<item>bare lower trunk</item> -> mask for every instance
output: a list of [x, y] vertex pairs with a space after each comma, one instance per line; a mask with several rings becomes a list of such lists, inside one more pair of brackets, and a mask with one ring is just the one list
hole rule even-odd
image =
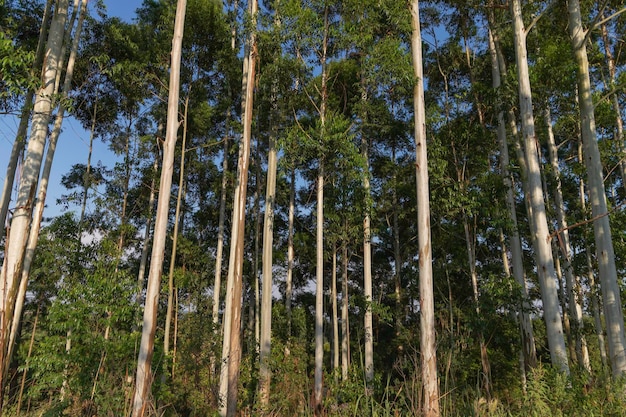
[[46, 140], [48, 125], [52, 109], [52, 98], [54, 91], [54, 82], [62, 61], [61, 52], [64, 34], [64, 29], [68, 11], [68, 0], [60, 0], [57, 6], [48, 38], [46, 50], [47, 57], [42, 76], [42, 86], [36, 96], [30, 138], [17, 198], [15, 211], [11, 223], [11, 227], [5, 247], [5, 256], [0, 277], [0, 341], [0, 406], [4, 391], [5, 378], [7, 370], [5, 365], [8, 353], [9, 326], [13, 319], [14, 309], [22, 271], [22, 264], [28, 238], [35, 192], [37, 187]]
[[288, 242], [287, 265], [286, 287], [285, 300], [285, 304], [287, 316], [288, 328], [288, 337], [291, 338], [292, 318], [292, 287], [294, 260], [294, 253], [293, 242], [294, 228], [295, 206], [295, 170], [293, 167], [291, 171], [289, 204], [288, 221]]
[[422, 379], [424, 394], [423, 413], [425, 417], [434, 417], [440, 415], [439, 401], [439, 391], [437, 371], [436, 344], [432, 263], [432, 253], [430, 227], [429, 181], [427, 155], [426, 126], [422, 52], [419, 10], [419, 0], [412, 0], [411, 5], [412, 27], [411, 45], [412, 61], [414, 71], [415, 83], [413, 94], [415, 126], [416, 160], [416, 182], [418, 206], [417, 211], [417, 220], [419, 259], [419, 279], [421, 316], [420, 320], [421, 338], [420, 348], [421, 358]]
[[341, 362], [342, 380], [347, 381], [350, 364], [350, 340], [349, 317], [349, 302], [348, 279], [348, 252], [347, 243], [345, 240], [342, 244], [342, 253], [341, 257], [342, 265], [342, 303], [341, 322], [342, 332], [341, 354], [342, 352]]
[[512, 0], [511, 5], [515, 38], [515, 46], [519, 88], [520, 111], [522, 122], [522, 137], [527, 168], [526, 176], [531, 212], [531, 230], [542, 297], [545, 323], [552, 364], [566, 374], [569, 374], [567, 353], [563, 331], [556, 284], [556, 273], [549, 240], [549, 232], [543, 195], [536, 136], [535, 131], [526, 46], [526, 33], [522, 19], [520, 0]]
[[176, 139], [179, 125], [178, 116], [179, 87], [182, 44], [186, 6], [186, 0], [178, 0], [176, 11], [174, 34], [172, 44], [167, 120], [166, 137], [164, 145], [163, 158], [153, 244], [148, 281], [143, 319], [142, 336], [139, 350], [132, 417], [144, 417], [148, 404], [148, 398], [152, 379], [151, 364], [154, 348], [154, 340], [157, 324], [158, 300], [160, 289], [169, 214], [169, 208], [173, 169]]
[[331, 285], [332, 320], [333, 340], [333, 345], [332, 349], [333, 353], [333, 362], [332, 360], [333, 371], [338, 370], [340, 365], [339, 333], [338, 318], [338, 306], [337, 302], [338, 298], [337, 285], [337, 256], [336, 243], [333, 243], [332, 258]]
[[619, 378], [626, 370], [626, 341], [624, 331], [624, 321], [613, 246], [603, 179], [602, 165], [596, 135], [594, 108], [590, 79], [586, 45], [586, 32], [583, 28], [579, 0], [568, 0], [568, 7], [570, 36], [578, 71], [578, 86], [581, 129], [589, 195], [592, 212], [596, 250], [606, 323], [611, 367], [614, 378]]

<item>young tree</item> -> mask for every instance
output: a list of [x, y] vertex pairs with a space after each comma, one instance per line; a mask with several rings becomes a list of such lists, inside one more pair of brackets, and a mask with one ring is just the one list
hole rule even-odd
[[430, 205], [426, 129], [422, 51], [422, 42], [420, 25], [419, 0], [412, 0], [410, 7], [412, 22], [411, 49], [415, 81], [413, 93], [415, 128], [416, 160], [416, 180], [418, 207], [417, 214], [419, 254], [419, 277], [421, 317], [420, 321], [421, 337], [420, 347], [423, 389], [424, 393], [423, 414], [428, 417], [439, 416], [439, 391], [437, 369], [434, 304], [432, 265], [432, 254], [430, 230]]
[[132, 411], [132, 417], [143, 417], [147, 411], [148, 403], [148, 397], [152, 379], [151, 367], [154, 350], [154, 340], [157, 324], [158, 300], [160, 288], [168, 223], [175, 148], [179, 123], [178, 115], [179, 109], [180, 70], [186, 6], [186, 0], [177, 0], [176, 14], [172, 44], [166, 134], [164, 147], [154, 233], [152, 253], [149, 272], [143, 320], [142, 333], [137, 366], [135, 388]]

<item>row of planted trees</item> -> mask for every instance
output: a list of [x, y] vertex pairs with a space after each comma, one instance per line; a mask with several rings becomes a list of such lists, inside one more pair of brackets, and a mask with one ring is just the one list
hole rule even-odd
[[[2, 27], [2, 109], [21, 118], [6, 176], [2, 202], [4, 244], [0, 308], [2, 414], [143, 415], [234, 415], [239, 412], [336, 415], [390, 413], [437, 415], [556, 413], [585, 409], [612, 412], [623, 408], [619, 378], [626, 369], [621, 283], [623, 246], [624, 148], [623, 6], [616, 2], [458, 2], [329, 1], [219, 2], [209, 0], [145, 1], [132, 24], [108, 17], [99, 3], [90, 17], [84, 0], [32, 3], [15, 0], [0, 7]], [[90, 138], [89, 158], [74, 165], [63, 178], [65, 215], [43, 219], [47, 183], [65, 111], [81, 122]], [[94, 139], [106, 141], [119, 162], [105, 167], [91, 151]], [[24, 159], [13, 201], [10, 193], [22, 153]]]

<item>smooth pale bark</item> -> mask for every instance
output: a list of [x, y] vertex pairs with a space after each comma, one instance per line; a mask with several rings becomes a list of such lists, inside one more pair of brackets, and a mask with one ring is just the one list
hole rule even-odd
[[421, 317], [420, 318], [420, 344], [422, 380], [424, 394], [423, 411], [424, 417], [440, 416], [436, 348], [432, 260], [432, 253], [430, 229], [430, 209], [425, 110], [421, 30], [420, 27], [419, 0], [412, 0], [411, 5], [412, 29], [411, 43], [412, 63], [414, 72], [415, 82], [413, 93], [415, 128], [416, 160], [417, 218], [419, 258], [419, 280]]
[[341, 366], [342, 380], [345, 381], [348, 379], [348, 375], [350, 364], [350, 349], [349, 314], [349, 303], [348, 280], [348, 252], [347, 243], [345, 240], [342, 244], [341, 266], [342, 268], [342, 300], [341, 323]]
[[292, 288], [294, 261], [294, 250], [293, 246], [295, 207], [295, 168], [291, 169], [289, 204], [288, 215], [288, 240], [287, 263], [286, 288], [285, 299], [285, 304], [287, 316], [288, 330], [288, 337], [291, 338], [292, 318], [292, 309], [291, 305], [292, 301]]
[[333, 243], [332, 258], [331, 285], [332, 321], [333, 343], [332, 349], [333, 353], [332, 367], [336, 378], [337, 374], [336, 372], [340, 365], [339, 342], [338, 310], [338, 306], [337, 301], [338, 297], [337, 286], [337, 257], [336, 242]]
[[[245, 222], [245, 212], [251, 139], [253, 99], [255, 79], [256, 57], [256, 33], [253, 29], [247, 43], [247, 57], [244, 61], [245, 68], [243, 77], [245, 81], [244, 108], [242, 120], [243, 126], [243, 133], [240, 146], [234, 197], [231, 233], [231, 242], [227, 284], [227, 291], [225, 303], [224, 330], [220, 379], [220, 416], [235, 415], [237, 406], [238, 390], [239, 367], [241, 358], [241, 340], [240, 336], [241, 320], [241, 308]], [[253, 28], [256, 26], [256, 14], [258, 5], [256, 0], [251, 0], [248, 11], [253, 20]]]
[[[394, 284], [395, 306], [396, 313], [395, 326], [395, 331], [396, 337], [400, 336], [403, 323], [403, 313], [405, 308], [402, 304], [401, 272], [402, 266], [402, 257], [400, 249], [400, 233], [398, 213], [398, 199], [397, 192], [398, 184], [396, 171], [394, 168], [392, 180], [392, 222], [393, 242], [394, 264]], [[394, 142], [392, 145], [392, 163], [394, 167], [397, 165], [396, 150], [396, 146]], [[398, 345], [398, 352], [403, 351], [403, 345]]]
[[222, 268], [223, 255], [224, 237], [226, 211], [226, 203], [228, 164], [229, 137], [227, 135], [224, 140], [222, 167], [222, 176], [220, 192], [220, 203], [218, 223], [218, 238], [216, 251], [213, 295], [212, 318], [216, 335], [218, 330], [221, 284]]
[[46, 140], [48, 125], [51, 116], [55, 77], [62, 62], [61, 52], [68, 10], [68, 0], [60, 0], [57, 5], [46, 45], [46, 58], [42, 76], [42, 84], [36, 95], [27, 152], [20, 181], [15, 210], [11, 222], [11, 226], [5, 248], [5, 257], [0, 277], [0, 346], [0, 379], [0, 406], [5, 383], [4, 376], [7, 370], [4, 364], [8, 351], [9, 325], [12, 321], [21, 274], [24, 255], [28, 238], [35, 193], [37, 187]]
[[[170, 336], [173, 316], [174, 298], [174, 272], [177, 252], [177, 248], [181, 211], [181, 205], [183, 197], [184, 184], [185, 164], [186, 141], [189, 95], [188, 95], [185, 101], [185, 105], [181, 151], [179, 175], [178, 187], [174, 220], [174, 228], [172, 236], [172, 248], [168, 276], [168, 292], [166, 318], [164, 332], [164, 353], [167, 357], [170, 352]], [[172, 365], [174, 360], [172, 357]]]
[[[513, 179], [508, 168], [510, 163], [504, 111], [500, 110], [497, 116], [498, 123], [497, 134], [500, 152], [500, 168], [506, 192], [506, 203], [511, 227], [508, 233], [508, 239], [510, 250], [513, 277], [521, 289], [524, 300], [528, 299], [528, 292], [523, 263], [523, 252], [519, 234], [515, 199], [513, 191]], [[519, 307], [518, 316], [520, 328], [524, 369], [529, 369], [536, 366], [537, 361], [533, 327], [530, 317], [528, 304], [525, 300]], [[501, 89], [501, 74], [506, 74], [506, 68], [504, 68], [504, 60], [498, 52], [496, 34], [489, 29], [489, 47], [493, 88], [497, 90]], [[511, 272], [507, 266], [506, 271], [507, 275]]]
[[[316, 188], [317, 200], [316, 205], [316, 290], [315, 313], [315, 351], [314, 374], [314, 402], [313, 406], [315, 415], [321, 414], [323, 375], [323, 317], [324, 313], [323, 306], [323, 287], [324, 261], [323, 257], [324, 251], [324, 240], [323, 236], [324, 226], [324, 160], [323, 155], [319, 155], [319, 163]], [[328, 75], [326, 66], [329, 32], [329, 7], [326, 6], [324, 12], [324, 25], [320, 63], [321, 69], [321, 87], [320, 122], [321, 131], [320, 140], [325, 142], [325, 131], [327, 96], [327, 87]]]
[[513, 22], [519, 94], [520, 111], [522, 124], [522, 138], [527, 167], [526, 177], [532, 221], [530, 223], [538, 275], [542, 297], [544, 316], [552, 364], [564, 373], [569, 375], [569, 368], [556, 285], [556, 273], [550, 243], [550, 234], [547, 222], [545, 203], [543, 194], [533, 110], [526, 45], [526, 33], [522, 18], [520, 0], [512, 0], [511, 7]]
[[[598, 344], [601, 360], [602, 368], [606, 369], [608, 365], [607, 351], [605, 337], [602, 322], [599, 301], [598, 302], [599, 292], [595, 277], [592, 258], [591, 251], [587, 242], [585, 242], [584, 250], [586, 255], [587, 269], [587, 274], [589, 286], [589, 297], [591, 298], [595, 332], [598, 339]], [[583, 178], [579, 176], [579, 197], [583, 214], [586, 213], [586, 200], [585, 183]], [[582, 141], [578, 141], [578, 157], [579, 163], [583, 163]]]
[[147, 287], [143, 320], [142, 335], [139, 350], [132, 415], [134, 417], [143, 417], [146, 410], [152, 378], [151, 366], [154, 347], [154, 338], [157, 325], [158, 300], [163, 269], [164, 254], [167, 232], [175, 150], [179, 124], [178, 115], [181, 58], [186, 6], [186, 0], [178, 0], [177, 6], [172, 44], [169, 87], [166, 133], [163, 151], [163, 158], [154, 232], [153, 245]]
[[572, 332], [575, 339], [575, 352], [578, 363], [590, 372], [590, 361], [584, 331], [583, 313], [581, 301], [578, 296], [578, 289], [580, 285], [578, 277], [574, 275], [573, 267], [571, 261], [573, 254], [573, 250], [571, 246], [569, 235], [568, 225], [565, 213], [565, 207], [562, 189], [560, 170], [558, 160], [557, 148], [552, 128], [552, 124], [550, 111], [547, 107], [544, 113], [547, 130], [547, 146], [550, 163], [555, 180], [554, 199], [557, 223], [559, 229], [558, 238], [558, 244], [564, 259], [564, 264], [567, 295], [569, 312], [572, 318], [573, 327]]
[[[28, 241], [24, 255], [23, 264], [18, 292], [16, 299], [15, 310], [10, 331], [8, 350], [5, 362], [6, 370], [11, 362], [23, 310], [30, 271], [39, 236], [51, 170], [56, 148], [60, 134], [65, 112], [65, 106], [61, 103], [58, 110], [50, 137], [46, 157], [42, 171], [39, 189], [31, 223]], [[62, 95], [66, 98], [71, 88], [74, 68], [84, 20], [87, 10], [87, 0], [82, 0], [78, 20], [66, 69]]]
[[274, 210], [276, 195], [277, 157], [276, 140], [273, 134], [269, 137], [269, 148], [265, 205], [263, 240], [262, 276], [263, 276], [261, 311], [260, 354], [260, 399], [262, 407], [266, 407], [269, 403], [269, 398], [271, 377], [271, 373], [269, 361], [271, 350], [271, 334], [273, 271], [273, 244]]
[[[371, 238], [371, 209], [370, 182], [369, 145], [367, 139], [363, 136], [361, 140], [362, 153], [365, 164], [365, 168], [363, 176], [363, 187], [365, 195], [365, 214], [363, 222], [363, 247], [364, 253], [363, 257], [364, 279], [364, 294], [366, 306], [364, 315], [365, 363], [365, 379], [366, 383], [372, 382], [374, 375], [373, 350], [372, 298], [372, 261]], [[364, 87], [362, 87], [362, 102], [366, 102], [367, 98], [367, 94]], [[367, 115], [364, 115], [364, 119], [367, 120]]]
[[[29, 90], [26, 94], [20, 117], [20, 121], [9, 159], [1, 196], [0, 197], [0, 239], [4, 238], [5, 227], [11, 196], [11, 191], [13, 187], [18, 162], [23, 152], [29, 120], [30, 120], [35, 91]], [[32, 71], [33, 74], [40, 72], [44, 56], [44, 50], [53, 1], [47, 0], [44, 10]]]
[[604, 308], [609, 350], [609, 359], [614, 377], [619, 378], [626, 370], [626, 341], [624, 331], [624, 321], [613, 246], [603, 179], [602, 167], [596, 134], [594, 107], [590, 79], [586, 45], [586, 32], [583, 28], [579, 0], [568, 0], [569, 28], [572, 47], [577, 65], [577, 82], [579, 98], [581, 133], [583, 145], [584, 163], [586, 168], [589, 200], [591, 206], [596, 247], [596, 255]]

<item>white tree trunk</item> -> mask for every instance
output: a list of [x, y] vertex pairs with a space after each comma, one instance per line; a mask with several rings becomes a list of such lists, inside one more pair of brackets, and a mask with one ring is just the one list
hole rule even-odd
[[432, 253], [430, 229], [430, 210], [428, 164], [427, 155], [426, 128], [421, 31], [420, 27], [419, 0], [412, 0], [411, 5], [412, 26], [411, 49], [415, 83], [413, 94], [415, 127], [416, 159], [417, 219], [419, 258], [419, 279], [421, 316], [420, 320], [421, 340], [420, 344], [422, 379], [424, 393], [423, 414], [427, 417], [439, 416], [439, 392], [437, 367], [432, 264]]
[[[247, 54], [244, 60], [243, 83], [245, 87], [243, 98], [243, 133], [240, 146], [234, 197], [231, 232], [231, 241], [227, 282], [227, 289], [223, 322], [224, 329], [220, 381], [220, 416], [233, 416], [236, 412], [238, 393], [238, 386], [239, 368], [241, 357], [241, 342], [240, 338], [241, 316], [244, 242], [245, 224], [245, 212], [251, 139], [253, 101], [256, 61], [256, 34], [253, 28], [248, 40], [246, 49]], [[256, 27], [257, 0], [251, 0], [249, 4], [249, 13], [253, 20], [252, 28]]]
[[271, 373], [269, 361], [271, 352], [271, 329], [272, 307], [273, 269], [273, 243], [274, 209], [276, 194], [277, 158], [276, 140], [273, 134], [269, 139], [269, 149], [267, 175], [267, 183], [265, 204], [263, 240], [262, 274], [263, 278], [262, 293], [261, 312], [260, 353], [260, 394], [261, 406], [266, 407], [269, 403]]
[[9, 334], [9, 325], [12, 321], [21, 274], [24, 254], [28, 238], [35, 192], [38, 182], [47, 134], [48, 124], [52, 109], [52, 98], [54, 91], [54, 83], [62, 61], [61, 52], [68, 10], [68, 0], [59, 0], [49, 33], [46, 48], [46, 58], [42, 76], [42, 85], [36, 95], [29, 142], [14, 213], [11, 223], [11, 228], [5, 248], [5, 257], [0, 277], [0, 344], [1, 350], [0, 367], [0, 398], [3, 391], [6, 370], [4, 364], [6, 358]]
[[522, 137], [527, 166], [526, 177], [532, 214], [531, 229], [543, 304], [544, 316], [552, 364], [568, 375], [569, 369], [556, 285], [556, 273], [550, 245], [545, 203], [543, 196], [542, 185], [534, 122], [531, 92], [526, 46], [526, 35], [522, 18], [520, 0], [511, 0], [511, 10], [513, 18], [516, 58], [518, 75], [520, 111], [522, 123]]
[[339, 369], [340, 364], [339, 343], [338, 308], [338, 301], [337, 282], [337, 256], [336, 243], [333, 243], [332, 258], [331, 285], [332, 320], [333, 342], [332, 350], [333, 354], [332, 367], [336, 378], [336, 370]]
[[347, 243], [345, 240], [342, 244], [341, 267], [342, 265], [342, 300], [341, 323], [341, 366], [342, 380], [346, 381], [348, 378], [350, 363], [350, 340], [349, 317], [349, 302], [348, 279], [348, 252]]
[[186, 0], [178, 0], [172, 44], [166, 132], [163, 154], [158, 202], [157, 207], [152, 252], [148, 280], [143, 319], [142, 335], [139, 349], [132, 417], [141, 417], [145, 415], [152, 378], [151, 371], [151, 364], [154, 348], [154, 340], [157, 324], [158, 300], [160, 289], [167, 232], [175, 148], [179, 124], [178, 113], [181, 57], [186, 5]]
[[602, 173], [602, 165], [596, 137], [594, 109], [586, 46], [586, 32], [582, 26], [580, 7], [578, 0], [568, 0], [568, 7], [570, 36], [578, 71], [578, 86], [581, 129], [589, 195], [592, 212], [597, 259], [604, 307], [609, 349], [609, 360], [615, 378], [619, 378], [626, 370], [626, 342], [624, 332], [624, 321], [613, 246]]

